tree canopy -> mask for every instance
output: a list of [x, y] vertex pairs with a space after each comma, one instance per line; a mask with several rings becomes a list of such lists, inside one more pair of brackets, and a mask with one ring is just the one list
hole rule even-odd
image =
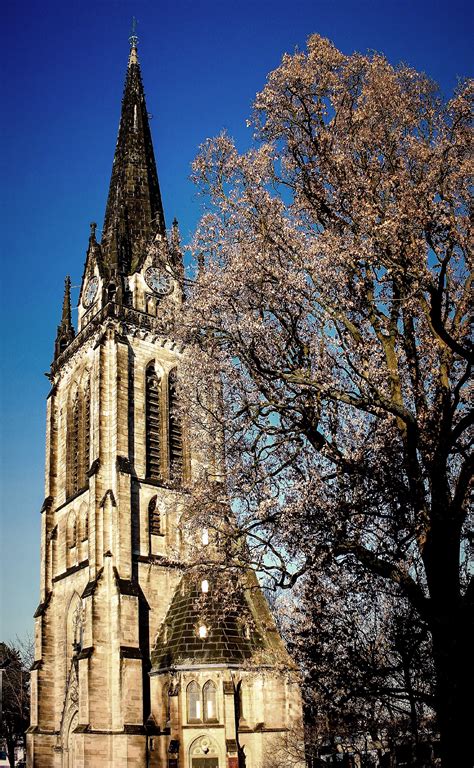
[[[193, 172], [208, 205], [192, 244], [197, 266], [182, 317], [188, 338], [201, 353], [190, 356], [187, 393], [208, 436], [225, 444], [226, 490], [233, 502], [238, 524], [232, 531], [236, 560], [245, 556], [276, 585], [287, 586], [329, 570], [344, 578], [354, 573], [390, 588], [429, 628], [436, 682], [435, 701], [445, 766], [470, 764], [468, 739], [469, 723], [463, 702], [472, 666], [468, 637], [472, 630], [474, 590], [467, 563], [473, 522], [468, 517], [468, 490], [472, 475], [470, 384], [469, 300], [472, 288], [472, 236], [469, 180], [472, 168], [471, 131], [472, 82], [463, 82], [447, 103], [427, 77], [406, 66], [394, 67], [379, 53], [345, 55], [316, 34], [308, 39], [307, 51], [284, 56], [254, 103], [255, 146], [241, 154], [226, 133], [203, 144]], [[220, 516], [218, 470], [210, 467], [197, 500], [201, 514]], [[222, 383], [223, 399], [209, 397], [217, 377]]]

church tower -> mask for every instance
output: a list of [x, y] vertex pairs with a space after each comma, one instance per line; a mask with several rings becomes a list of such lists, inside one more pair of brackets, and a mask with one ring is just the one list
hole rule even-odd
[[[189, 505], [193, 475], [203, 461], [180, 414], [178, 383], [183, 350], [172, 338], [170, 321], [183, 299], [183, 266], [176, 221], [167, 233], [137, 52], [137, 38], [132, 36], [116, 147], [101, 243], [92, 224], [79, 298], [77, 333], [71, 319], [70, 278], [66, 278], [64, 300], [50, 374], [51, 388], [47, 401], [45, 498], [42, 509], [40, 602], [35, 614], [35, 660], [31, 675], [31, 723], [28, 733], [28, 765], [37, 768], [264, 768], [276, 740], [301, 725], [301, 708], [297, 676], [253, 574], [246, 575], [231, 612], [216, 613], [213, 623], [213, 575], [198, 579], [186, 568], [180, 520]], [[199, 605], [207, 599], [207, 623], [200, 620]], [[214, 546], [206, 529], [201, 530], [202, 543]]]

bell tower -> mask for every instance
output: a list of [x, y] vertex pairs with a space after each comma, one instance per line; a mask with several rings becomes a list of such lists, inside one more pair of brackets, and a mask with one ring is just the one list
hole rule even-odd
[[41, 512], [41, 553], [40, 602], [35, 614], [35, 659], [31, 676], [31, 723], [28, 733], [28, 765], [37, 768], [154, 768], [217, 768], [262, 765], [272, 739], [301, 723], [298, 679], [252, 573], [233, 613], [202, 629], [196, 606], [204, 593], [212, 609], [212, 574], [197, 583], [184, 565], [180, 519], [189, 504], [193, 476], [204, 460], [193, 450], [193, 440], [180, 415], [179, 380], [183, 349], [172, 339], [171, 322], [183, 298], [183, 265], [177, 221], [167, 233], [137, 52], [137, 37], [132, 35], [115, 153], [101, 242], [92, 223], [79, 298], [77, 333], [72, 326], [69, 277], [50, 372], [51, 387], [47, 400], [45, 498]]

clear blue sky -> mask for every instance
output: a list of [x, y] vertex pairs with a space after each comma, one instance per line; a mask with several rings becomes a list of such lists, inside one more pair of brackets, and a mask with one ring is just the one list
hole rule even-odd
[[102, 224], [116, 136], [132, 15], [138, 18], [139, 51], [167, 222], [177, 215], [186, 241], [198, 220], [200, 204], [189, 178], [190, 165], [200, 143], [225, 127], [244, 149], [251, 139], [245, 124], [255, 95], [284, 52], [304, 47], [307, 36], [315, 31], [330, 38], [346, 53], [374, 49], [383, 52], [392, 63], [403, 61], [431, 75], [449, 95], [459, 76], [471, 74], [472, 4], [469, 0], [419, 0], [391, 2], [386, 0], [311, 0], [208, 1], [166, 0], [86, 0], [17, 2], [3, 5], [1, 130], [3, 175], [2, 194], [1, 395], [2, 417], [1, 450], [1, 590], [0, 639], [8, 640], [32, 630], [32, 615], [38, 602], [40, 521], [43, 487], [45, 400], [49, 385], [43, 374], [49, 367], [60, 310], [64, 276], [70, 272], [74, 287], [80, 283], [90, 220]]

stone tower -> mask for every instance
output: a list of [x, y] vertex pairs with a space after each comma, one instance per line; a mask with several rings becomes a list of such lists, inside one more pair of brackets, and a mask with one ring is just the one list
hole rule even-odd
[[96, 224], [92, 224], [79, 299], [77, 334], [71, 320], [70, 281], [67, 277], [61, 321], [58, 327], [47, 407], [45, 499], [42, 509], [40, 604], [35, 614], [35, 659], [31, 679], [31, 723], [28, 733], [28, 765], [37, 768], [123, 768], [127, 767], [234, 768], [263, 766], [279, 734], [288, 733], [302, 721], [297, 677], [253, 574], [248, 574], [231, 612], [203, 625], [198, 613], [199, 600], [213, 601], [212, 576], [198, 580], [179, 563], [184, 543], [178, 522], [188, 503], [192, 478], [202, 460], [194, 450], [192, 434], [187, 434], [176, 406], [182, 349], [170, 338], [169, 319], [182, 300], [183, 267], [176, 221], [167, 234], [138, 58], [136, 37], [132, 37], [117, 141], [101, 243], [96, 240]]

